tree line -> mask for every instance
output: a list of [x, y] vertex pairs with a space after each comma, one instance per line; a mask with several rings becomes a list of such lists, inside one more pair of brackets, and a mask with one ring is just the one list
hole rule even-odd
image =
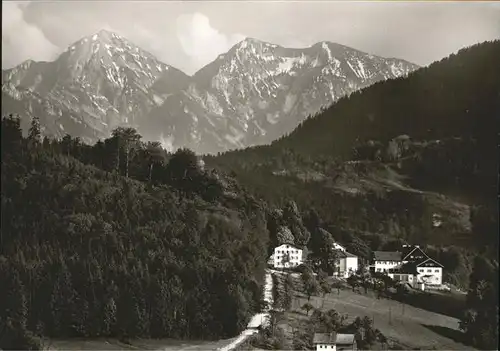
[[32, 336], [67, 337], [86, 337], [109, 336], [118, 337], [221, 338], [233, 336], [245, 327], [249, 316], [261, 309], [263, 281], [268, 241], [265, 206], [240, 188], [234, 180], [203, 169], [197, 157], [186, 149], [169, 155], [156, 145], [141, 143], [139, 134], [129, 129], [117, 129], [110, 138], [91, 146], [80, 143], [77, 138], [66, 137], [61, 140], [41, 139], [39, 122], [35, 118], [27, 137], [22, 136], [19, 118], [6, 115], [1, 124], [2, 187], [1, 192], [2, 227], [0, 233], [0, 348], [5, 349], [36, 348]]

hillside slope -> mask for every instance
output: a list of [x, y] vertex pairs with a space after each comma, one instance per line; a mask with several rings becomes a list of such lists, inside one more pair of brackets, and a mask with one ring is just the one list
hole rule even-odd
[[[41, 145], [33, 135], [23, 140], [17, 119], [7, 117], [2, 119], [1, 138], [2, 145], [1, 200], [2, 228], [0, 235], [0, 315], [3, 331], [0, 336], [0, 349], [24, 348], [15, 337], [30, 332], [55, 338], [88, 337], [216, 339], [233, 337], [245, 328], [251, 314], [260, 310], [267, 248], [267, 234], [262, 205], [231, 184], [231, 180], [220, 177], [216, 180], [207, 172], [195, 165], [192, 155], [184, 153], [173, 155], [168, 163], [158, 158], [149, 181], [140, 181], [122, 176], [119, 171], [107, 172], [83, 163], [68, 155], [74, 153], [84, 159], [89, 156], [99, 159], [116, 155], [108, 149], [97, 150], [65, 140], [61, 142], [45, 140]], [[211, 181], [226, 193], [218, 192], [219, 196], [208, 199], [192, 185]], [[138, 168], [151, 169], [145, 152], [134, 152], [134, 163]], [[190, 175], [189, 183], [174, 180], [178, 173]], [[161, 182], [156, 180], [156, 173], [166, 174]]]
[[396, 237], [413, 242], [468, 247], [498, 247], [498, 239], [495, 228], [497, 213], [497, 163], [496, 144], [500, 114], [500, 41], [493, 41], [473, 46], [402, 78], [381, 82], [343, 98], [321, 113], [303, 123], [289, 135], [269, 145], [226, 153], [218, 157], [204, 157], [208, 165], [235, 172], [240, 181], [268, 200], [279, 203], [288, 197], [294, 198], [301, 209], [314, 207], [340, 237], [346, 232]]

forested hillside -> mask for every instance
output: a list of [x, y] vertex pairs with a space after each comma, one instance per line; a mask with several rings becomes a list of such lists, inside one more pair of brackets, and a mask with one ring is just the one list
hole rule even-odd
[[2, 219], [0, 251], [0, 312], [2, 332], [0, 348], [29, 347], [24, 341], [29, 333], [55, 337], [93, 336], [195, 338], [220, 338], [233, 336], [245, 326], [251, 313], [260, 310], [268, 237], [263, 206], [241, 190], [234, 181], [204, 170], [195, 155], [184, 149], [173, 155], [166, 154], [155, 144], [143, 144], [134, 129], [117, 129], [112, 138], [91, 148], [68, 136], [61, 141], [39, 140], [39, 126], [34, 119], [28, 138], [22, 137], [18, 119], [11, 116], [2, 119], [1, 133], [2, 171], [1, 207]]
[[[133, 128], [115, 128], [111, 137], [90, 146], [68, 135], [60, 140], [41, 139], [39, 120], [34, 117], [28, 137], [22, 138], [19, 118], [11, 116], [2, 119], [1, 140], [2, 166], [0, 260], [0, 322], [9, 337], [1, 339], [0, 348], [8, 349], [27, 340], [30, 333], [56, 337], [93, 336], [195, 338], [217, 338], [233, 336], [246, 324], [249, 315], [260, 308], [265, 261], [273, 245], [290, 242], [301, 247], [329, 246], [335, 239], [366, 261], [376, 249], [396, 250], [402, 242], [418, 244], [445, 266], [444, 280], [465, 287], [470, 285], [470, 310], [463, 329], [472, 337], [481, 333], [476, 311], [486, 314], [491, 327], [494, 315], [487, 311], [498, 285], [492, 274], [499, 271], [497, 263], [478, 273], [481, 262], [473, 257], [480, 256], [495, 260], [498, 252], [497, 145], [500, 105], [500, 40], [476, 45], [411, 74], [408, 78], [382, 82], [342, 99], [274, 144], [200, 158], [187, 149], [169, 155], [158, 143], [145, 143]], [[494, 282], [497, 286], [485, 295], [481, 280]]]
[[[500, 67], [498, 63], [500, 56], [500, 40], [480, 44], [461, 50], [456, 54], [411, 73], [407, 78], [400, 78], [383, 81], [341, 99], [326, 110], [302, 123], [295, 131], [270, 145], [225, 153], [216, 158], [213, 163], [251, 169], [255, 165], [274, 158], [278, 162], [290, 155], [297, 161], [310, 160], [314, 162], [334, 158], [341, 160], [370, 159], [369, 154], [361, 155], [355, 150], [367, 146], [386, 146], [393, 139], [401, 135], [406, 135], [417, 141], [430, 141], [445, 142], [454, 138], [462, 141], [465, 149], [457, 150], [447, 157], [449, 165], [442, 164], [440, 158], [434, 161], [442, 166], [433, 173], [439, 173], [453, 166], [457, 167], [459, 161], [463, 163], [475, 161], [473, 165], [463, 165], [473, 167], [473, 171], [489, 181], [485, 184], [475, 184], [474, 192], [481, 190], [490, 195], [496, 189], [496, 143], [500, 118]], [[455, 173], [472, 172], [467, 167], [455, 169]], [[430, 174], [430, 183], [436, 174]]]
[[335, 239], [346, 242], [358, 242], [358, 253], [366, 258], [388, 238], [437, 248], [454, 246], [463, 253], [461, 261], [467, 268], [452, 279], [466, 286], [472, 263], [467, 257], [478, 252], [486, 252], [493, 257], [497, 256], [498, 232], [497, 182], [498, 178], [497, 139], [500, 116], [500, 40], [480, 44], [461, 50], [447, 58], [411, 73], [408, 77], [384, 81], [343, 98], [318, 115], [308, 119], [289, 135], [269, 145], [204, 157], [207, 165], [233, 173], [240, 183], [271, 203], [280, 204], [292, 197], [302, 211], [313, 207]]

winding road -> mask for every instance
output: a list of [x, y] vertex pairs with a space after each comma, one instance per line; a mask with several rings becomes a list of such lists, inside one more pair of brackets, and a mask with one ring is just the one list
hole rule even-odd
[[266, 273], [264, 289], [264, 300], [267, 304], [263, 311], [253, 316], [248, 325], [247, 329], [241, 332], [239, 336], [231, 341], [229, 345], [216, 349], [219, 351], [230, 351], [245, 341], [249, 337], [259, 331], [255, 327], [266, 323], [266, 318], [268, 318], [268, 313], [271, 308], [273, 301], [272, 290], [273, 286], [271, 272], [266, 269]]

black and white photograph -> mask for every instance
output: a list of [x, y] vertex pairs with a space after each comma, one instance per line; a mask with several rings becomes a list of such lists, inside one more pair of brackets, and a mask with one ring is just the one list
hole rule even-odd
[[498, 350], [500, 75], [500, 1], [223, 0], [219, 1], [117, 0], [2, 0], [1, 195], [0, 250], [0, 350], [78, 351], [83, 350], [224, 351], [301, 350]]

